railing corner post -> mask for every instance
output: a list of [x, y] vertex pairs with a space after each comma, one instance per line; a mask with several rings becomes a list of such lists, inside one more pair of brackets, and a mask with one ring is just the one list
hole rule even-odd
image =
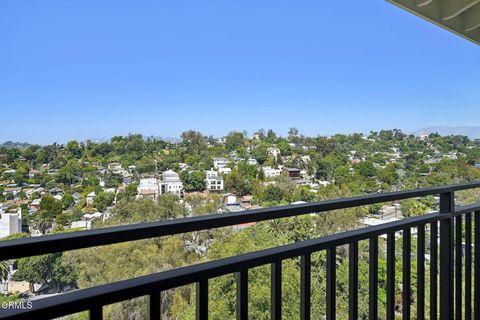
[[453, 234], [453, 216], [451, 215], [455, 210], [454, 191], [444, 193], [440, 194], [440, 213], [450, 216], [440, 220], [440, 320], [448, 320], [453, 319], [453, 312], [454, 308], [453, 304], [454, 280]]

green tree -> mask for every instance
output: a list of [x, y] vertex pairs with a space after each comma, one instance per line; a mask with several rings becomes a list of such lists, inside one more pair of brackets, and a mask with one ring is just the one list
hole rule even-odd
[[333, 158], [332, 160], [331, 157], [324, 157], [322, 158], [318, 158], [315, 162], [316, 172], [315, 176], [319, 179], [328, 181], [332, 179], [334, 175], [336, 167], [336, 164]]
[[366, 178], [371, 178], [375, 176], [377, 172], [375, 167], [373, 163], [370, 161], [363, 161], [359, 163], [358, 163], [356, 167], [357, 170], [360, 175]]
[[104, 212], [113, 202], [115, 198], [115, 194], [111, 192], [100, 192], [94, 197], [93, 202], [93, 206], [100, 212]]
[[31, 291], [34, 292], [33, 287], [33, 283], [51, 283], [56, 292], [60, 292], [65, 285], [74, 285], [76, 282], [76, 274], [72, 266], [64, 263], [62, 253], [55, 253], [53, 254], [49, 254], [24, 258], [19, 259], [17, 262], [17, 270], [14, 276], [14, 279], [29, 282]]
[[285, 196], [282, 190], [278, 187], [274, 185], [268, 185], [265, 190], [264, 195], [264, 200], [268, 202], [280, 202], [283, 198]]
[[191, 130], [189, 131], [183, 132], [181, 135], [182, 140], [182, 144], [186, 147], [188, 153], [192, 154], [195, 153], [202, 153], [207, 149], [207, 145], [206, 141], [204, 137], [201, 133], [196, 131]]
[[253, 179], [253, 178], [257, 177], [258, 173], [257, 167], [254, 165], [250, 165], [244, 162], [239, 162], [234, 170], [239, 172], [239, 174], [249, 179]]
[[294, 127], [291, 127], [288, 132], [288, 136], [289, 140], [295, 143], [298, 137], [299, 133], [298, 129]]
[[334, 171], [333, 176], [335, 180], [335, 183], [340, 185], [343, 184], [344, 184], [351, 180], [350, 168], [346, 165], [338, 167]]
[[402, 214], [406, 217], [410, 217], [417, 216], [423, 214], [427, 212], [428, 208], [425, 204], [417, 200], [412, 199], [408, 199], [401, 202], [400, 207]]
[[80, 158], [82, 154], [82, 149], [78, 142], [74, 140], [73, 141], [69, 141], [66, 145], [65, 149], [66, 153], [66, 156], [70, 158]]
[[205, 179], [205, 174], [204, 172], [198, 171], [189, 172], [183, 171], [180, 175], [184, 185], [185, 191], [189, 192], [196, 191], [204, 191], [206, 186]]
[[57, 216], [55, 220], [56, 228], [57, 229], [58, 227], [58, 230], [62, 230], [64, 229], [63, 227], [67, 225], [68, 225], [69, 221], [69, 217], [67, 213], [65, 212], [63, 212]]
[[28, 172], [29, 172], [28, 168], [24, 165], [19, 165], [15, 173], [14, 178], [15, 182], [18, 184], [22, 184], [27, 180], [28, 176]]
[[134, 183], [130, 183], [132, 184], [127, 185], [124, 192], [119, 193], [117, 196], [117, 200], [119, 201], [123, 199], [128, 200], [126, 201], [131, 201], [135, 199], [137, 195], [137, 190], [138, 184]]
[[108, 173], [104, 175], [105, 188], [117, 188], [122, 182], [122, 176], [118, 174], [110, 173]]
[[52, 195], [48, 194], [41, 199], [40, 203], [39, 210], [45, 212], [54, 217], [62, 212], [62, 202], [58, 200], [56, 200]]
[[292, 151], [290, 146], [287, 141], [283, 140], [282, 140], [277, 143], [277, 147], [278, 147], [280, 151], [283, 156], [288, 156], [292, 154]]
[[267, 139], [268, 141], [274, 143], [277, 138], [277, 134], [271, 129], [270, 128], [267, 132]]
[[145, 156], [140, 159], [140, 160], [136, 162], [136, 166], [138, 173], [142, 174], [143, 173], [147, 173], [156, 172], [157, 166], [157, 164], [155, 160], [150, 157]]
[[71, 207], [75, 204], [75, 200], [72, 194], [68, 193], [64, 194], [64, 195], [62, 199], [62, 204], [63, 208], [67, 209]]
[[56, 180], [63, 183], [68, 184], [72, 184], [77, 181], [81, 174], [82, 169], [78, 160], [73, 159], [68, 161], [65, 165], [59, 169], [56, 176]]
[[249, 194], [251, 189], [250, 186], [250, 182], [248, 178], [248, 177], [243, 176], [238, 170], [234, 170], [229, 174], [225, 176], [225, 188], [229, 191], [237, 195], [241, 196]]
[[252, 152], [252, 157], [256, 159], [260, 165], [263, 165], [266, 160], [267, 160], [268, 156], [268, 145], [267, 145], [263, 143], [253, 149]]
[[0, 283], [6, 281], [8, 278], [10, 271], [10, 267], [7, 261], [0, 261]]
[[399, 178], [399, 176], [397, 172], [395, 167], [391, 165], [387, 165], [384, 169], [380, 169], [377, 171], [377, 175], [380, 181], [381, 181], [389, 185], [394, 185], [398, 182]]
[[228, 151], [232, 151], [244, 145], [245, 141], [245, 136], [240, 132], [232, 131], [234, 132], [231, 132], [227, 135], [225, 145]]
[[55, 219], [52, 213], [49, 212], [44, 210], [39, 210], [35, 215], [33, 220], [33, 224], [42, 234], [43, 235], [51, 228]]

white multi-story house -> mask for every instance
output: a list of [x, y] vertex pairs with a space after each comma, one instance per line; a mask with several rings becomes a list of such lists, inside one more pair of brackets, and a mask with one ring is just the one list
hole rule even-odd
[[262, 167], [262, 169], [266, 178], [272, 178], [281, 175], [282, 171], [281, 169], [277, 169], [266, 166], [267, 167]]
[[6, 237], [11, 235], [22, 231], [22, 208], [18, 208], [5, 212], [0, 208], [0, 238]]
[[218, 176], [218, 172], [216, 170], [212, 169], [210, 170], [206, 170], [205, 173], [207, 179], [210, 178]]
[[216, 169], [223, 168], [227, 166], [229, 162], [229, 160], [225, 158], [215, 158], [213, 159], [214, 163], [214, 168]]
[[247, 161], [247, 164], [252, 165], [258, 165], [258, 161], [257, 160], [253, 158], [249, 158]]
[[178, 174], [171, 170], [167, 170], [162, 174], [162, 178], [161, 180], [155, 177], [148, 177], [140, 179], [140, 182], [137, 188], [138, 198], [143, 198], [152, 200], [156, 201], [159, 195], [168, 193], [175, 194], [181, 196], [183, 193], [184, 188], [180, 178]]
[[160, 193], [160, 188], [158, 179], [154, 177], [149, 177], [147, 178], [141, 178], [139, 184], [137, 188], [138, 197], [152, 200], [156, 200]]
[[170, 193], [180, 196], [183, 194], [183, 190], [184, 188], [179, 175], [175, 172], [171, 170], [167, 170], [169, 171], [165, 171], [162, 175], [162, 180], [160, 186], [160, 192], [161, 194]]
[[224, 182], [223, 177], [219, 176], [208, 176], [208, 174], [205, 181], [206, 183], [206, 187], [207, 191], [212, 192], [223, 191], [224, 189]]

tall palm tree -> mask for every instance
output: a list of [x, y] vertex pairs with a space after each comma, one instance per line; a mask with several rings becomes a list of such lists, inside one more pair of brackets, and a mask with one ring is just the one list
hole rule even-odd
[[54, 219], [51, 215], [46, 212], [42, 210], [36, 214], [36, 215], [34, 219], [34, 224], [37, 229], [44, 235], [48, 229], [52, 227], [54, 220]]

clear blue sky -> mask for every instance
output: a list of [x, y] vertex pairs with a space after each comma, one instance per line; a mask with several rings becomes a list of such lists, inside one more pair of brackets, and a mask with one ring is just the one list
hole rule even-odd
[[138, 132], [148, 135], [177, 136], [186, 129], [195, 129], [218, 137], [231, 130], [246, 130], [250, 133], [259, 128], [272, 128], [284, 135], [292, 125], [309, 135], [326, 134], [395, 127], [411, 130], [433, 125], [477, 125], [480, 115], [479, 47], [381, 0], [318, 1], [246, 0], [189, 1], [51, 0], [1, 0], [0, 8], [0, 141], [12, 140], [39, 143], [63, 142], [72, 139], [98, 138]]

